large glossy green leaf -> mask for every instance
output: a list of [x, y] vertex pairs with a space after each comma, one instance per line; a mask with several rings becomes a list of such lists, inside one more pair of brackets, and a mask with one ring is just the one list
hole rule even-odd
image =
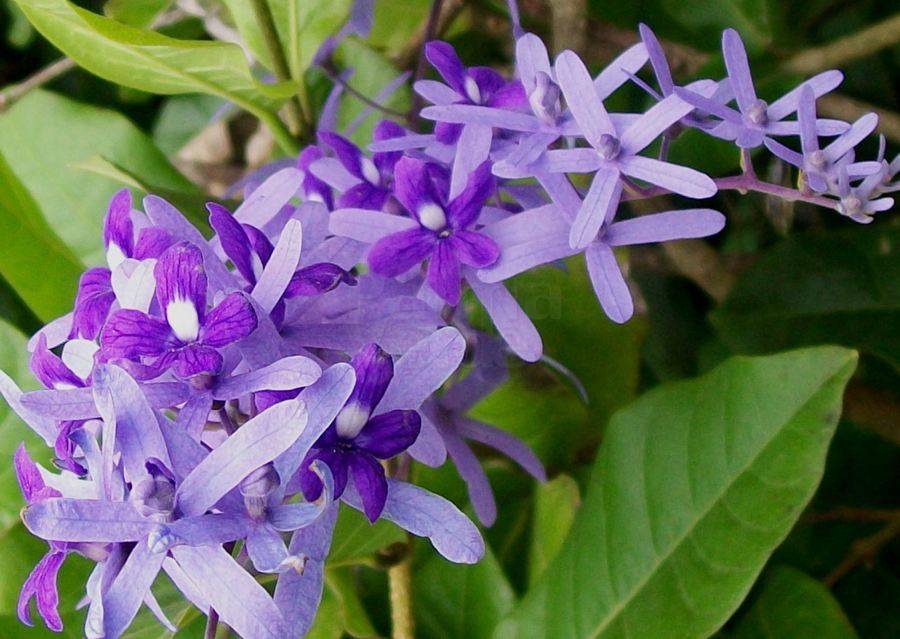
[[[39, 90], [30, 93], [0, 117], [0, 153], [5, 156], [11, 169], [37, 202], [45, 218], [77, 256], [89, 264], [103, 260], [102, 223], [110, 196], [122, 186], [118, 181], [79, 170], [73, 166], [99, 155], [152, 185], [176, 192], [190, 192], [195, 187], [174, 168], [146, 135], [119, 113], [81, 103], [50, 92]], [[74, 297], [74, 288], [66, 291], [70, 300]]]
[[838, 603], [823, 584], [798, 570], [785, 566], [775, 568], [767, 577], [759, 596], [747, 613], [742, 617], [734, 632], [727, 635], [733, 639], [767, 639], [774, 637], [796, 639], [857, 639], [857, 634]]
[[42, 320], [48, 321], [68, 311], [71, 307], [72, 296], [77, 286], [78, 279], [83, 269], [79, 260], [46, 223], [37, 204], [0, 153], [0, 234], [4, 239], [4, 246], [0, 254], [0, 273], [32, 311]]
[[416, 636], [425, 639], [485, 639], [491, 636], [497, 623], [515, 605], [515, 594], [494, 555], [488, 547], [484, 556], [477, 564], [469, 566], [451, 563], [432, 553], [424, 564], [415, 568], [413, 583], [415, 613], [417, 625]]
[[792, 347], [822, 343], [838, 343], [878, 355], [900, 368], [900, 229], [875, 226], [825, 234], [819, 233], [787, 239], [751, 267], [739, 280], [723, 305], [712, 314], [712, 321], [726, 342], [737, 351], [755, 353], [776, 351]]
[[264, 85], [253, 78], [239, 45], [222, 42], [174, 39], [154, 32], [128, 26], [80, 8], [65, 0], [16, 0], [33, 25], [52, 43], [90, 72], [115, 83], [153, 93], [170, 94], [201, 92], [219, 95], [254, 113], [272, 112], [294, 91], [292, 87]]
[[821, 479], [826, 451], [839, 416], [843, 389], [856, 365], [856, 353], [838, 347], [822, 347], [761, 358], [733, 358], [701, 378], [660, 386], [614, 416], [606, 433], [584, 502], [563, 548], [540, 582], [498, 632], [499, 637], [527, 636], [607, 639], [631, 637], [703, 638], [720, 627], [745, 596], [772, 551], [787, 534]]
[[547, 567], [559, 552], [572, 525], [581, 501], [578, 483], [570, 475], [559, 475], [551, 481], [537, 486], [535, 492], [535, 502], [529, 560], [529, 586], [533, 587], [539, 580]]

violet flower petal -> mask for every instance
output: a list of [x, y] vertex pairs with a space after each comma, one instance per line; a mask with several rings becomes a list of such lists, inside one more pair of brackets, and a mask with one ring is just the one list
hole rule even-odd
[[32, 504], [22, 512], [22, 520], [30, 532], [41, 539], [63, 542], [115, 542], [138, 541], [144, 539], [158, 524], [140, 514], [131, 503], [69, 498], [50, 498]]
[[395, 362], [393, 377], [377, 409], [376, 414], [398, 409], [418, 409], [422, 403], [438, 390], [461, 364], [465, 353], [466, 343], [461, 333], [453, 327], [443, 327], [415, 345]]
[[601, 145], [601, 137], [605, 134], [616, 135], [615, 128], [599, 96], [588, 71], [581, 59], [573, 52], [568, 50], [563, 52], [557, 57], [555, 65], [556, 76], [569, 108], [580, 126], [585, 137], [591, 145], [597, 147]]
[[330, 214], [329, 229], [331, 233], [366, 243], [374, 243], [388, 236], [405, 231], [418, 228], [416, 221], [408, 217], [389, 214], [378, 211], [352, 208], [348, 209], [339, 209]]
[[373, 272], [384, 277], [395, 277], [404, 273], [420, 263], [435, 251], [438, 244], [437, 237], [433, 232], [419, 227], [386, 236], [374, 244], [368, 254], [368, 263]]
[[177, 504], [185, 516], [200, 515], [213, 506], [252, 471], [270, 462], [290, 447], [302, 433], [307, 424], [307, 411], [302, 401], [290, 400], [275, 405], [248, 421], [222, 444], [208, 455], [179, 485], [176, 495]]
[[706, 175], [694, 169], [664, 162], [651, 158], [640, 156], [633, 156], [622, 159], [620, 163], [622, 172], [631, 177], [654, 184], [686, 197], [697, 198], [709, 198], [716, 194], [717, 190], [715, 182]]
[[476, 276], [466, 278], [474, 293], [487, 311], [498, 331], [513, 351], [520, 357], [526, 361], [533, 362], [541, 358], [542, 351], [542, 342], [539, 334], [533, 324], [507, 289], [501, 284], [491, 284], [480, 282]]
[[572, 226], [569, 235], [569, 244], [574, 249], [581, 249], [593, 242], [604, 223], [613, 218], [620, 202], [623, 187], [619, 171], [614, 168], [601, 168], [595, 175], [587, 194]]
[[733, 29], [727, 29], [723, 32], [722, 41], [722, 47], [724, 59], [733, 92], [741, 111], [746, 114], [753, 108], [757, 100], [746, 52], [738, 32]]
[[158, 573], [166, 556], [166, 552], [155, 552], [149, 548], [146, 540], [141, 540], [134, 548], [109, 589], [103, 596], [103, 624], [104, 636], [111, 639], [119, 637], [131, 623], [137, 614], [143, 601]]
[[460, 263], [453, 250], [452, 245], [448, 242], [444, 241], [437, 243], [429, 261], [427, 273], [427, 281], [432, 290], [436, 293], [446, 302], [452, 306], [459, 304], [461, 296]]
[[725, 217], [717, 211], [709, 209], [686, 209], [643, 216], [615, 223], [610, 226], [605, 235], [605, 241], [611, 246], [633, 245], [682, 239], [706, 237], [718, 233], [725, 225]]
[[601, 306], [608, 317], [616, 323], [624, 323], [632, 316], [634, 311], [632, 297], [611, 248], [605, 244], [597, 242], [589, 246], [585, 252], [585, 259], [589, 275], [596, 295]]
[[546, 482], [546, 472], [540, 460], [530, 448], [518, 438], [507, 432], [493, 426], [475, 420], [464, 418], [457, 418], [456, 423], [459, 433], [467, 439], [479, 442], [500, 452], [514, 461], [537, 480], [541, 482]]
[[271, 312], [282, 296], [299, 264], [303, 237], [301, 223], [295, 220], [289, 220], [282, 231], [271, 258], [267, 263], [252, 293], [260, 307], [267, 313]]
[[250, 335], [258, 326], [258, 314], [244, 293], [237, 292], [229, 294], [215, 307], [207, 315], [200, 332], [200, 339], [203, 345], [214, 348], [221, 348]]
[[647, 62], [649, 55], [644, 43], [637, 43], [628, 48], [609, 63], [594, 79], [593, 83], [600, 99], [605, 99], [621, 86]]
[[300, 188], [303, 178], [303, 174], [295, 168], [283, 168], [268, 178], [247, 197], [234, 213], [234, 217], [243, 224], [248, 224], [257, 228], [262, 228], [281, 211], [297, 193]]
[[[457, 152], [453, 163], [449, 193], [449, 198], [455, 198], [471, 185], [472, 176], [489, 157], [492, 139], [492, 130], [490, 126], [478, 123], [470, 123], [464, 125], [457, 144], [459, 149], [466, 149], [463, 153]], [[486, 172], [490, 177], [490, 168]], [[451, 225], [454, 220], [450, 217]]]

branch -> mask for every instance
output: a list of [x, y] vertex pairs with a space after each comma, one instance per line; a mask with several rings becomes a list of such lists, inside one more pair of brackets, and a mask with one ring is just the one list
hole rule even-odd
[[4, 111], [29, 92], [55, 79], [76, 67], [75, 61], [68, 57], [58, 60], [19, 83], [9, 86], [0, 93], [0, 112]]
[[789, 59], [784, 66], [786, 70], [799, 74], [809, 75], [843, 65], [850, 61], [865, 57], [900, 42], [900, 12], [881, 22], [839, 39], [821, 47], [806, 50]]
[[411, 559], [408, 552], [406, 557], [400, 562], [390, 567], [388, 573], [390, 596], [392, 631], [392, 639], [414, 639], [414, 622], [412, 608], [412, 584]]
[[828, 587], [832, 587], [842, 578], [851, 572], [861, 564], [872, 562], [883, 547], [889, 543], [900, 534], [900, 516], [893, 519], [890, 523], [874, 534], [868, 537], [859, 539], [852, 544], [849, 553], [832, 572], [823, 579], [823, 583]]

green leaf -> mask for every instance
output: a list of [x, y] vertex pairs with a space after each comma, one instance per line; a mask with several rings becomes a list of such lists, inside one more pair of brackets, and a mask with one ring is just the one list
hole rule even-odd
[[769, 0], [724, 0], [712, 3], [701, 0], [663, 0], [663, 4], [677, 23], [690, 29], [705, 29], [718, 32], [726, 28], [736, 28], [740, 33], [748, 49], [751, 53], [763, 50], [766, 44], [771, 41], [773, 25], [777, 14], [777, 4]]
[[370, 524], [363, 514], [349, 508], [342, 508], [335, 529], [328, 561], [328, 566], [336, 566], [344, 564], [364, 563], [370, 560], [374, 553], [395, 543], [401, 543], [405, 541], [405, 533], [398, 527], [392, 523], [385, 520], [379, 520], [374, 524]]
[[498, 621], [515, 606], [515, 594], [491, 550], [487, 548], [484, 557], [475, 565], [452, 564], [432, 553], [422, 565], [414, 568], [413, 586], [417, 636], [426, 639], [485, 639], [490, 638]]
[[343, 568], [329, 569], [326, 573], [326, 587], [338, 602], [343, 629], [353, 637], [374, 637], [378, 635], [357, 593], [357, 585], [354, 579], [354, 573], [352, 568], [347, 567]]
[[825, 586], [820, 582], [793, 568], [784, 566], [775, 568], [765, 580], [761, 593], [750, 609], [741, 619], [734, 632], [727, 635], [733, 639], [767, 639], [771, 637], [783, 637], [793, 639], [856, 639], [857, 635], [840, 606]]
[[581, 501], [578, 483], [568, 475], [560, 475], [551, 481], [536, 487], [534, 515], [529, 561], [529, 586], [534, 588], [547, 567], [559, 552], [574, 520]]
[[4, 246], [0, 254], [0, 273], [35, 314], [44, 321], [48, 321], [66, 312], [71, 308], [72, 296], [83, 268], [77, 257], [63, 243], [44, 220], [39, 207], [0, 154], [0, 234], [4, 239]]
[[827, 448], [839, 416], [843, 389], [856, 366], [856, 353], [836, 347], [822, 347], [762, 358], [734, 358], [698, 379], [660, 386], [614, 416], [604, 439], [583, 504], [563, 548], [538, 585], [497, 632], [498, 637], [528, 636], [607, 639], [630, 637], [703, 638], [718, 629], [741, 602], [772, 551], [787, 534], [821, 480]]
[[294, 88], [286, 85], [265, 85], [253, 79], [240, 47], [230, 43], [195, 40], [179, 40], [150, 31], [131, 27], [80, 8], [64, 0], [16, 0], [33, 25], [51, 42], [87, 70], [107, 80], [133, 88], [158, 94], [207, 93], [222, 97], [257, 115], [274, 112], [285, 98], [294, 93]]
[[722, 306], [710, 317], [727, 344], [739, 352], [760, 353], [813, 344], [836, 343], [878, 355], [900, 369], [900, 258], [900, 229], [875, 226], [828, 233], [814, 233], [787, 239], [761, 258], [743, 274]]
[[104, 14], [116, 21], [135, 27], [149, 27], [160, 14], [166, 10], [173, 4], [173, 0], [108, 0], [103, 8]]
[[[303, 72], [309, 67], [316, 52], [325, 39], [338, 31], [346, 19], [351, 4], [350, 0], [267, 0], [278, 34], [279, 40], [293, 79], [303, 78]], [[273, 68], [270, 55], [259, 29], [252, 3], [246, 0], [223, 0], [241, 34], [242, 38], [256, 59], [269, 69]]]
[[[130, 174], [157, 187], [176, 192], [192, 192], [194, 186], [174, 168], [146, 135], [119, 113], [81, 103], [50, 92], [37, 90], [30, 93], [0, 117], [0, 154], [5, 156], [13, 172], [33, 196], [50, 225], [79, 258], [91, 265], [103, 261], [102, 224], [110, 196], [122, 186], [118, 181], [87, 174], [72, 166], [99, 154]], [[70, 300], [74, 298], [74, 287], [67, 292]]]
[[159, 112], [153, 127], [153, 140], [162, 152], [170, 156], [174, 155], [211, 123], [212, 118], [225, 104], [223, 100], [215, 96], [200, 94], [194, 94], [170, 97], [166, 101]]

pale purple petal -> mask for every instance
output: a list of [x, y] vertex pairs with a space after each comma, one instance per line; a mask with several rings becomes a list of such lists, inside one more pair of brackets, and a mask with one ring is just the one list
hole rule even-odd
[[623, 187], [620, 174], [616, 169], [599, 169], [593, 179], [589, 190], [576, 217], [569, 234], [569, 244], [574, 249], [581, 249], [593, 242], [603, 224], [614, 217], [620, 201]]
[[804, 82], [781, 98], [771, 103], [767, 109], [767, 113], [770, 120], [780, 120], [797, 109], [801, 91], [803, 86], [810, 86], [816, 98], [820, 97], [836, 88], [843, 81], [843, 74], [836, 70], [829, 70], [818, 74]]
[[475, 420], [462, 418], [455, 421], [459, 431], [465, 438], [479, 442], [496, 450], [513, 460], [536, 479], [542, 482], [546, 481], [546, 472], [540, 460], [524, 442], [507, 432], [495, 427]]
[[258, 639], [285, 639], [292, 636], [280, 611], [263, 587], [221, 547], [202, 547], [176, 546], [171, 551], [174, 558], [200, 594], [219, 615], [222, 621], [242, 637]]
[[498, 331], [513, 351], [520, 357], [526, 361], [533, 362], [538, 360], [542, 353], [542, 341], [534, 325], [524, 312], [515, 299], [502, 284], [489, 284], [481, 282], [475, 276], [466, 278], [476, 296], [485, 308]]
[[552, 70], [547, 50], [542, 40], [537, 36], [531, 33], [526, 33], [516, 40], [516, 68], [526, 93], [530, 94], [535, 88], [537, 74], [543, 73], [550, 77]]
[[[462, 104], [450, 104], [450, 105], [426, 107], [421, 112], [421, 117], [431, 120], [469, 125], [479, 125], [523, 132], [540, 132], [546, 128], [539, 120], [532, 115], [504, 110], [498, 108], [478, 105]], [[467, 149], [469, 144], [462, 143], [460, 148]], [[472, 163], [474, 167], [481, 161]]]
[[[76, 420], [96, 418], [100, 415], [95, 405], [92, 388], [79, 388], [59, 391], [35, 391], [21, 395], [21, 405], [28, 410], [41, 415], [61, 420]], [[179, 382], [155, 382], [140, 385], [145, 397], [152, 407], [157, 409], [174, 407], [187, 400], [191, 392], [186, 384]]]
[[282, 231], [271, 258], [267, 263], [252, 293], [261, 308], [267, 313], [271, 312], [282, 296], [299, 264], [303, 236], [300, 222], [290, 219]]
[[147, 475], [145, 464], [146, 460], [154, 458], [167, 462], [167, 451], [157, 420], [152, 408], [135, 380], [119, 367], [111, 365], [101, 365], [96, 368], [93, 377], [93, 389], [95, 402], [103, 421], [115, 423], [116, 440], [122, 455], [122, 460], [127, 478], [133, 482]]
[[465, 340], [458, 330], [452, 327], [443, 327], [419, 342], [398, 359], [394, 365], [394, 375], [377, 409], [376, 414], [382, 413], [396, 409], [418, 409], [424, 401], [439, 389], [449, 377], [460, 365], [465, 354], [466, 344]]
[[674, 84], [669, 66], [663, 50], [658, 39], [649, 27], [643, 23], [639, 25], [639, 31], [641, 39], [644, 44], [659, 87], [663, 96], [668, 96], [673, 92]]
[[180, 431], [187, 434], [196, 441], [199, 442], [202, 434], [209, 420], [212, 407], [212, 398], [209, 393], [199, 393], [192, 396], [179, 410], [176, 419], [176, 428]]
[[137, 310], [143, 312], [148, 312], [153, 299], [156, 286], [154, 276], [155, 260], [151, 259], [140, 262], [126, 258], [113, 272], [111, 279], [111, 286], [120, 308]]
[[717, 211], [709, 209], [690, 209], [686, 210], [672, 211], [638, 217], [612, 224], [607, 231], [604, 238], [610, 246], [619, 246], [668, 241], [681, 239], [706, 237], [717, 233], [725, 226], [725, 217]]
[[374, 243], [388, 236], [408, 230], [418, 228], [416, 221], [408, 217], [363, 209], [338, 209], [332, 213], [329, 219], [329, 229], [331, 233], [366, 243]]
[[[429, 538], [436, 550], [448, 560], [458, 563], [476, 563], [484, 554], [484, 542], [476, 526], [454, 505], [444, 498], [409, 483], [388, 479], [388, 495], [381, 517], [393, 522], [413, 534]], [[345, 500], [355, 508], [360, 509], [361, 505], [357, 494], [349, 488], [345, 493]]]
[[327, 132], [319, 132], [319, 139], [326, 145], [333, 150], [338, 160], [349, 173], [360, 180], [365, 179], [363, 173], [361, 164], [362, 158], [362, 151], [351, 142], [342, 136], [335, 133]]
[[584, 137], [594, 146], [599, 146], [601, 136], [605, 134], [615, 135], [615, 129], [593, 83], [591, 76], [581, 60], [574, 52], [566, 50], [557, 57], [555, 65], [556, 76], [569, 108], [580, 126]]
[[554, 205], [547, 205], [542, 207], [521, 212], [484, 229], [484, 233], [494, 239], [501, 249], [500, 258], [492, 267], [478, 271], [478, 278], [485, 283], [496, 283], [542, 264], [549, 263], [570, 256], [575, 252], [569, 245], [569, 225]]
[[22, 519], [29, 531], [42, 539], [63, 542], [114, 542], [137, 541], [145, 538], [158, 524], [142, 516], [130, 503], [80, 499], [52, 498], [35, 503], [22, 512]]
[[667, 129], [693, 110], [693, 106], [686, 103], [677, 96], [670, 96], [657, 103], [640, 116], [638, 120], [624, 131], [620, 139], [622, 149], [626, 152], [633, 155], [638, 153], [648, 146]]
[[373, 153], [392, 152], [399, 152], [427, 147], [435, 143], [435, 134], [408, 134], [402, 137], [394, 138], [373, 142], [367, 147]]
[[804, 157], [799, 153], [781, 144], [770, 138], [766, 138], [764, 141], [765, 146], [776, 156], [782, 160], [790, 164], [799, 168], [803, 168], [804, 164]]
[[286, 544], [280, 533], [266, 525], [258, 525], [251, 530], [246, 539], [245, 546], [254, 568], [258, 571], [264, 573], [276, 573], [293, 569], [285, 564], [289, 556]]
[[212, 391], [212, 395], [215, 399], [222, 400], [236, 399], [250, 393], [265, 390], [289, 390], [311, 386], [321, 375], [321, 368], [317, 363], [308, 357], [300, 356], [290, 356], [279, 360], [267, 366], [238, 375], [230, 377], [219, 383]]
[[828, 145], [824, 150], [830, 162], [836, 162], [866, 138], [870, 134], [874, 131], [878, 123], [878, 115], [874, 113], [868, 113], [857, 120], [851, 125], [850, 129]]
[[497, 514], [496, 502], [486, 474], [478, 459], [457, 432], [454, 425], [440, 429], [449, 455], [466, 485], [469, 498], [477, 516], [483, 525], [490, 527], [495, 523]]
[[[488, 158], [490, 152], [492, 137], [492, 131], [490, 126], [478, 123], [465, 124], [457, 143], [459, 148], [466, 149], [464, 153], [457, 153], [454, 158], [449, 195], [450, 198], [455, 198], [463, 192], [471, 181], [470, 177]], [[490, 167], [488, 166], [486, 175], [490, 175]]]
[[321, 599], [324, 582], [324, 564], [331, 544], [332, 536], [338, 513], [338, 503], [327, 508], [325, 514], [309, 526], [297, 530], [292, 537], [288, 550], [293, 554], [305, 554], [308, 558], [302, 575], [292, 571], [283, 573], [278, 577], [274, 598], [289, 626], [291, 638], [305, 636], [313, 621]]
[[281, 211], [299, 191], [303, 178], [303, 172], [291, 167], [282, 169], [268, 178], [249, 195], [234, 213], [234, 217], [243, 224], [248, 224], [257, 228], [261, 228]]
[[281, 495], [288, 481], [294, 474], [311, 447], [334, 420], [340, 410], [344, 406], [355, 386], [356, 379], [354, 370], [349, 364], [338, 363], [325, 370], [315, 383], [302, 391], [298, 398], [306, 406], [307, 416], [307, 425], [300, 437], [284, 452], [275, 459], [274, 466], [281, 479]]
[[634, 308], [630, 292], [611, 248], [602, 243], [594, 243], [585, 250], [585, 259], [589, 275], [596, 295], [601, 306], [608, 317], [617, 323], [625, 323], [633, 314]]
[[143, 601], [158, 573], [166, 556], [166, 552], [155, 552], [148, 548], [147, 540], [142, 540], [134, 548], [109, 589], [103, 596], [103, 628], [105, 637], [119, 637], [131, 623], [137, 614]]
[[276, 458], [298, 440], [307, 424], [306, 408], [302, 401], [290, 400], [275, 405], [248, 421], [221, 445], [210, 453], [183, 481], [177, 490], [177, 503], [184, 515], [191, 516], [203, 514], [251, 472]]
[[734, 93], [738, 104], [742, 112], [747, 113], [755, 104], [757, 99], [744, 46], [738, 33], [733, 29], [726, 29], [723, 33], [722, 46], [725, 63]]
[[718, 191], [714, 181], [706, 175], [694, 169], [680, 166], [641, 156], [632, 156], [621, 160], [620, 164], [622, 172], [631, 177], [657, 185], [684, 196], [694, 198], [710, 198]]
[[446, 459], [446, 448], [441, 436], [433, 422], [424, 414], [420, 414], [421, 422], [419, 436], [408, 450], [409, 454], [418, 461], [428, 466], [435, 468], [443, 465]]
[[459, 101], [460, 97], [455, 91], [443, 83], [432, 80], [418, 80], [413, 86], [414, 91], [432, 104], [439, 105], [445, 105], [452, 104]]
[[598, 95], [602, 101], [622, 85], [645, 64], [648, 58], [648, 53], [644, 43], [637, 43], [627, 49], [608, 64], [596, 77], [593, 82]]
[[675, 87], [675, 95], [686, 102], [710, 114], [718, 117], [727, 122], [741, 125], [742, 121], [741, 114], [738, 112], [713, 99], [704, 96], [694, 91], [680, 87]]

